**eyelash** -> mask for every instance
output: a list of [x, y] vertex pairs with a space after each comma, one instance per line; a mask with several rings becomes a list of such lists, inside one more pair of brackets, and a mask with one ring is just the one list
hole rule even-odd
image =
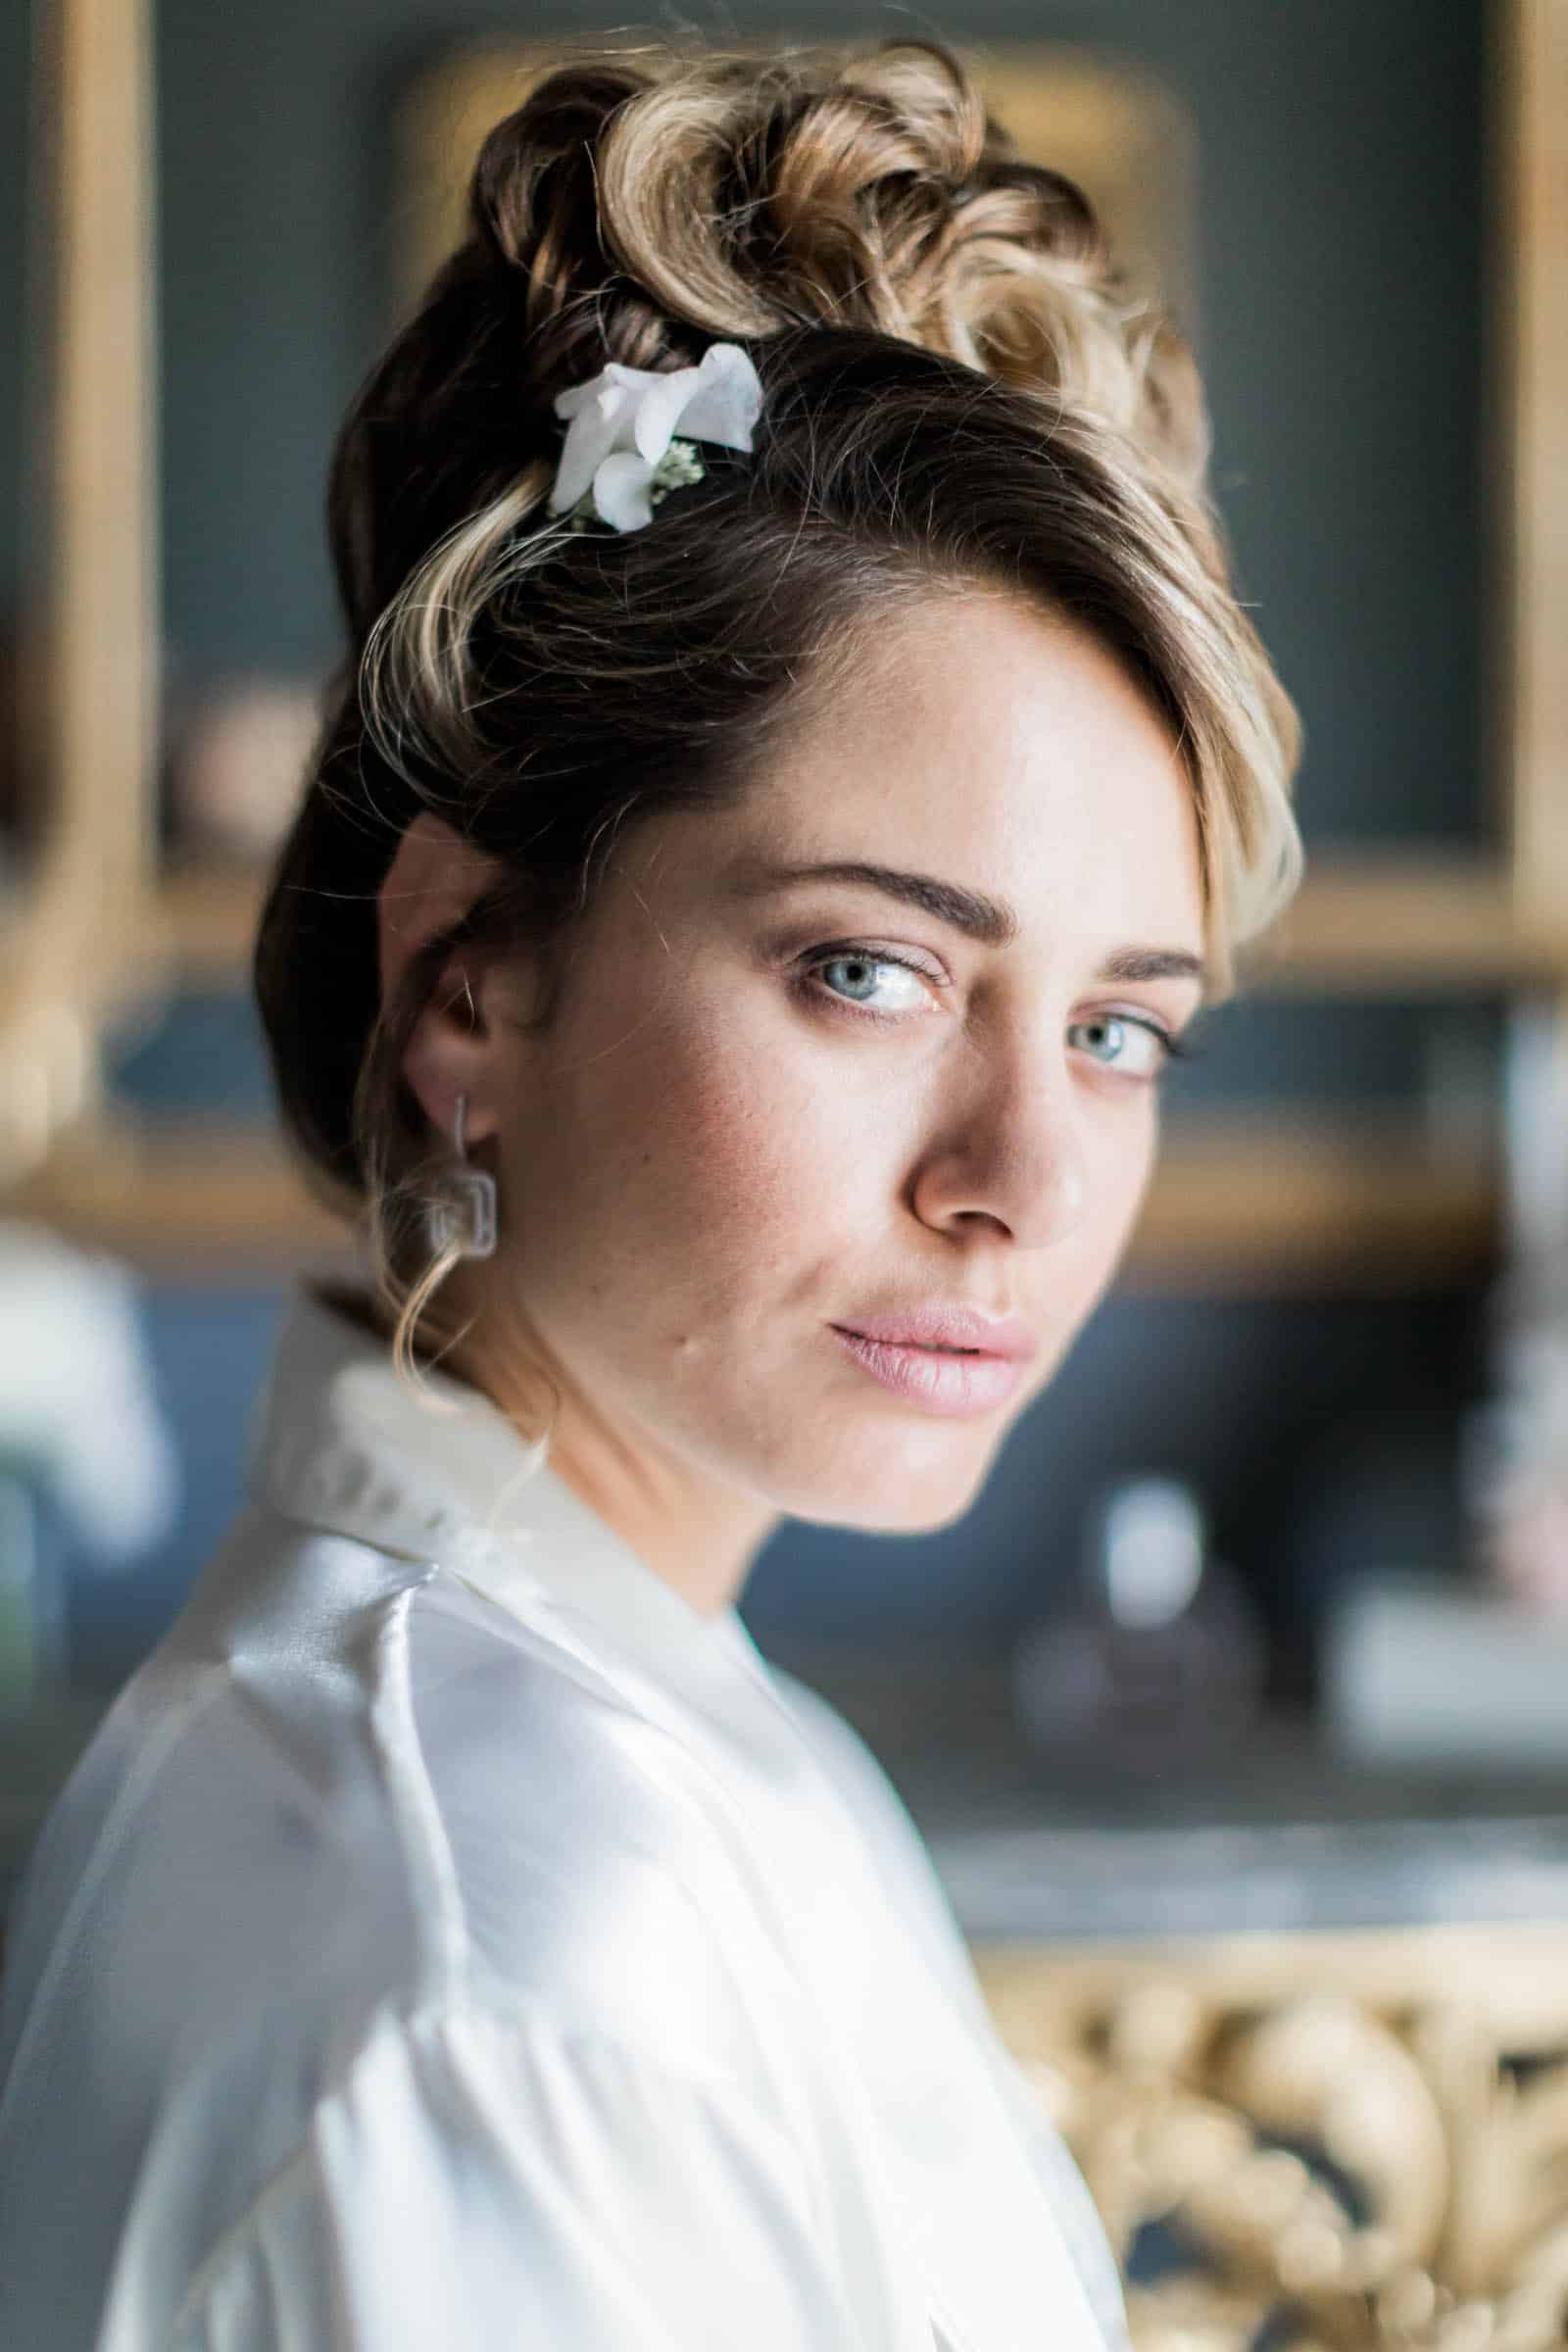
[[[926, 967], [910, 958], [849, 941], [813, 952], [803, 963], [799, 985], [800, 993], [815, 1003], [827, 1002], [848, 1011], [852, 1016], [881, 1022], [899, 1019], [900, 1015], [879, 1013], [856, 1004], [854, 1001], [810, 985], [821, 967], [842, 960], [859, 960], [874, 964], [891, 964], [911, 971], [928, 980], [935, 977]], [[1103, 1016], [1142, 1028], [1153, 1036], [1162, 1048], [1165, 1064], [1197, 1058], [1200, 1050], [1179, 1039], [1160, 1024], [1135, 1014], [1121, 1012]]]

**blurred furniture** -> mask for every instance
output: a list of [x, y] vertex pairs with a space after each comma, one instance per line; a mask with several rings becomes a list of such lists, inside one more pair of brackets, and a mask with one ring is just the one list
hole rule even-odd
[[1543, 1926], [1205, 1939], [1157, 1947], [982, 1948], [975, 1957], [1002, 2034], [1069, 2139], [1129, 2278], [1129, 2314], [1137, 2352], [1242, 2352], [1258, 2340], [1278, 2345], [1432, 2347], [1434, 2352], [1542, 2352], [1562, 2342], [1568, 2306], [1568, 1919]]
[[1568, 1779], [1553, 1758], [1486, 1773], [1466, 1764], [1348, 1764], [1303, 1728], [1275, 1727], [1204, 1761], [1139, 1770], [1089, 1752], [1044, 1764], [1011, 1729], [999, 1671], [937, 1660], [927, 1670], [814, 1678], [873, 1740], [928, 1840], [1003, 2036], [1072, 2146], [1124, 2267], [1137, 2352], [1242, 2352], [1253, 2343], [1544, 2352], [1568, 2331]]
[[6, 856], [9, 906], [0, 938], [0, 1184], [45, 1166], [54, 1142], [96, 1116], [98, 1036], [135, 973], [158, 882], [154, 858], [157, 638], [155, 308], [153, 276], [151, 42], [145, 0], [71, 0], [33, 12], [38, 93], [29, 165], [27, 380], [30, 475], [44, 525], [38, 619], [18, 676], [17, 760], [24, 783]]
[[[51, 419], [49, 645], [28, 742], [48, 818], [0, 959], [0, 1200], [146, 1265], [219, 1281], [341, 1260], [348, 1245], [334, 1220], [311, 1200], [270, 1127], [217, 1118], [137, 1118], [104, 1100], [103, 1030], [115, 1007], [188, 987], [242, 990], [263, 877], [240, 863], [165, 863], [157, 854], [153, 630], [158, 602], [154, 512], [151, 47], [144, 0], [60, 0], [37, 46], [44, 78], [35, 174], [42, 267], [35, 289], [52, 363], [34, 389], [34, 419]], [[1494, 724], [1491, 781], [1502, 847], [1458, 854], [1315, 850], [1304, 894], [1246, 976], [1255, 990], [1430, 999], [1487, 989], [1510, 992], [1517, 1047], [1499, 1151], [1401, 1108], [1208, 1111], [1185, 1125], [1174, 1117], [1128, 1268], [1134, 1282], [1258, 1287], [1302, 1281], [1397, 1290], [1491, 1269], [1521, 1216], [1557, 1221], [1558, 1201], [1541, 1202], [1542, 1166], [1566, 1166], [1561, 1005], [1568, 951], [1568, 670], [1557, 656], [1568, 629], [1568, 255], [1561, 63], [1564, 0], [1495, 0], [1491, 93], [1494, 205], [1491, 435], [1505, 489], [1494, 514]], [[1137, 266], [1190, 310], [1192, 137], [1180, 109], [1145, 77], [1073, 49], [997, 41], [978, 59], [987, 89], [1028, 152], [1047, 153], [1082, 176]], [[493, 42], [462, 51], [413, 84], [398, 130], [410, 220], [403, 301], [448, 238], [473, 144], [540, 68], [541, 50]]]
[[1321, 1682], [1324, 1729], [1340, 1754], [1374, 1766], [1461, 1757], [1467, 1764], [1554, 1768], [1568, 1785], [1568, 1613], [1559, 1605], [1529, 1604], [1492, 1586], [1409, 1573], [1398, 1577], [1366, 1575], [1348, 1582], [1325, 1618]]

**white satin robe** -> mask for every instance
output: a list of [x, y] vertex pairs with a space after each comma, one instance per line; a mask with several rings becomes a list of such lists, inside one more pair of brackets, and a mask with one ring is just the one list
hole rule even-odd
[[399, 1385], [384, 1343], [306, 1285], [296, 1293], [252, 1431], [250, 1500], [165, 1639], [123, 1688], [44, 1826], [12, 1915], [0, 2016], [0, 2343], [10, 2352], [1100, 2352], [1125, 2332], [1116, 2271], [1077, 2172], [989, 2019], [953, 1914], [909, 1816], [867, 1748], [826, 1702], [761, 1657], [734, 1609], [706, 1619], [626, 1546], [482, 1397], [446, 1375], [425, 1375], [453, 1411], [437, 1414]]

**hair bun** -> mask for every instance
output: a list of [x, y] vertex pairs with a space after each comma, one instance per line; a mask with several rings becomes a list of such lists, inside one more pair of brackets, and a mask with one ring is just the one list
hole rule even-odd
[[920, 344], [1111, 423], [1143, 441], [1149, 455], [1196, 485], [1207, 461], [1208, 429], [1199, 380], [1179, 332], [1128, 294], [1088, 197], [1062, 173], [1022, 160], [958, 56], [935, 40], [900, 39], [849, 59], [813, 47], [761, 56], [682, 51], [659, 74], [612, 57], [557, 68], [485, 139], [470, 185], [472, 226], [496, 263], [522, 279], [531, 369], [541, 402], [612, 359], [640, 367], [688, 364], [711, 338], [761, 338], [802, 323], [847, 323]]

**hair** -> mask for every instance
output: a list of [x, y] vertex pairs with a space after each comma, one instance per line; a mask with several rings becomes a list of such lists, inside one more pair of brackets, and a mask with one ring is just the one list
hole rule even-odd
[[[435, 1293], [459, 1252], [429, 1257], [423, 1211], [452, 1160], [400, 1071], [412, 1031], [455, 947], [528, 943], [546, 969], [548, 1022], [570, 945], [622, 832], [665, 811], [732, 803], [754, 788], [782, 733], [822, 699], [854, 692], [881, 616], [932, 597], [1001, 592], [1082, 624], [1114, 653], [1168, 721], [1195, 797], [1212, 998], [1234, 987], [1233, 950], [1264, 927], [1296, 889], [1302, 858], [1289, 795], [1300, 746], [1298, 716], [1231, 585], [1222, 530], [1205, 484], [1210, 431], [1195, 361], [1175, 323], [1131, 294], [1081, 189], [1054, 170], [1021, 160], [959, 59], [937, 40], [898, 38], [866, 51], [602, 51], [556, 65], [485, 138], [468, 188], [466, 233], [358, 391], [334, 446], [326, 500], [330, 548], [348, 633], [302, 804], [275, 867], [255, 946], [255, 984], [285, 1127], [316, 1191], [368, 1226], [378, 1296], [396, 1316], [399, 1363], [441, 1322]], [[553, 398], [613, 361], [656, 370], [694, 365], [715, 337], [741, 344], [760, 375], [764, 404], [750, 455], [705, 448], [705, 470], [637, 530], [572, 529], [546, 510], [564, 432]], [[379, 999], [376, 899], [400, 837], [430, 809], [499, 862], [506, 879], [416, 954], [388, 1004]]]

